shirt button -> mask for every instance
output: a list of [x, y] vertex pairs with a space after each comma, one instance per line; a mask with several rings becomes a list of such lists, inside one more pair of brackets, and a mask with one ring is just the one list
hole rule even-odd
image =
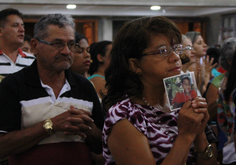
[[165, 133], [167, 136], [168, 132], [168, 131], [166, 131]]
[[158, 121], [159, 125], [161, 122], [162, 121]]

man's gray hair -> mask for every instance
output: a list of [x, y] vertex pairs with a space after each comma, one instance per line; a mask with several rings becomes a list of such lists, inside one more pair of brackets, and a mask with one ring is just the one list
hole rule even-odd
[[230, 63], [229, 65], [228, 60], [232, 61], [233, 60], [236, 44], [236, 38], [234, 37], [230, 38], [229, 38], [224, 41], [222, 45], [221, 53], [220, 58], [220, 63], [222, 67], [226, 70], [228, 70], [230, 66]]
[[47, 33], [47, 29], [48, 25], [58, 25], [61, 29], [61, 27], [70, 26], [75, 30], [75, 26], [74, 19], [69, 15], [65, 15], [57, 13], [58, 14], [49, 14], [43, 17], [35, 24], [34, 29], [34, 38], [41, 39], [42, 39], [46, 38], [49, 34]]

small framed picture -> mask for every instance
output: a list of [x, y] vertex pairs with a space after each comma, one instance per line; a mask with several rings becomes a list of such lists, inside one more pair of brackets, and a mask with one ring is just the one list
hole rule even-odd
[[186, 101], [190, 101], [197, 97], [197, 89], [196, 82], [194, 74], [194, 72], [189, 72], [187, 73], [181, 74], [163, 79], [164, 84], [167, 97], [167, 100], [171, 111], [179, 110]]

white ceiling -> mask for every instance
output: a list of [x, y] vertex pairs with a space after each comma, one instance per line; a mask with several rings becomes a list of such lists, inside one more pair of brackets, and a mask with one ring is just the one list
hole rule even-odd
[[[39, 0], [41, 1], [33, 0], [0, 0], [0, 10], [11, 7], [19, 10], [25, 15], [43, 15], [51, 13], [58, 13], [69, 14], [79, 16], [142, 16], [157, 15], [183, 17], [208, 16], [207, 15], [219, 13], [220, 14], [232, 13], [236, 13], [236, 0], [172, 0]], [[151, 11], [149, 7], [153, 5], [160, 5], [162, 8], [158, 11]], [[73, 10], [66, 9], [66, 4], [76, 4], [77, 8]]]

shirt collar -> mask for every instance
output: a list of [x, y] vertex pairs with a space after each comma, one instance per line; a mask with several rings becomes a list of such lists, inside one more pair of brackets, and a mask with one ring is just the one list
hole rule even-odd
[[21, 48], [20, 49], [19, 47], [18, 52], [22, 57], [27, 57], [25, 53], [23, 52]]
[[[18, 54], [19, 54], [23, 57], [27, 57], [25, 53], [23, 52], [21, 48], [18, 49]], [[0, 49], [0, 55], [3, 55], [4, 54]]]
[[[25, 74], [25, 78], [27, 83], [33, 86], [39, 86], [40, 88], [41, 84], [38, 72], [37, 65], [37, 59], [33, 60], [35, 61], [28, 67], [23, 69], [27, 70], [26, 71]], [[77, 76], [74, 76], [77, 74], [73, 73], [70, 69], [69, 69], [65, 70], [65, 72], [66, 78], [69, 83], [71, 87], [78, 85], [78, 81], [80, 81]]]

